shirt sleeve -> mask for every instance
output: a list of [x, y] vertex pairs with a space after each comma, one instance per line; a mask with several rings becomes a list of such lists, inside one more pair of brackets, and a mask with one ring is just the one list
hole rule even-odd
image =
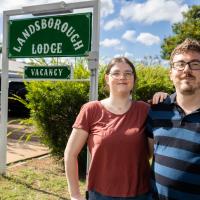
[[77, 128], [82, 129], [89, 133], [90, 131], [91, 121], [92, 111], [91, 104], [89, 103], [85, 103], [87, 104], [84, 104], [81, 108], [79, 113], [72, 127], [73, 128]]

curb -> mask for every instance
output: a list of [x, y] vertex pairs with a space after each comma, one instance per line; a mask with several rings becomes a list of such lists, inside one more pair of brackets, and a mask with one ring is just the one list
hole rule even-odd
[[13, 162], [7, 163], [6, 167], [7, 166], [9, 168], [16, 167], [16, 166], [25, 164], [26, 162], [34, 159], [40, 159], [45, 158], [50, 156], [50, 153], [46, 153], [39, 155], [28, 158], [22, 159], [23, 160], [18, 160]]

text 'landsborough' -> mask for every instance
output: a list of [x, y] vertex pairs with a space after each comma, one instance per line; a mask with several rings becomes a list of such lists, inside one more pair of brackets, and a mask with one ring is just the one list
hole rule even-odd
[[28, 57], [38, 57], [67, 56], [87, 56], [91, 48], [91, 35], [92, 13], [81, 13], [82, 14], [59, 15], [61, 16], [44, 17], [27, 19], [19, 20], [10, 20], [9, 33], [9, 45], [8, 49], [9, 55], [7, 56], [11, 58]]

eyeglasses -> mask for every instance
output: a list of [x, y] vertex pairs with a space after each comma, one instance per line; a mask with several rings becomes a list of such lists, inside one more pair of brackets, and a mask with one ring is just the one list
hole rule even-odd
[[133, 72], [123, 72], [125, 73], [118, 72], [114, 72], [112, 73], [108, 73], [110, 74], [112, 78], [116, 79], [120, 79], [123, 74], [123, 76], [124, 78], [128, 80], [132, 79], [133, 75]]
[[200, 61], [191, 61], [189, 62], [180, 61], [172, 63], [172, 68], [176, 69], [174, 70], [183, 71], [185, 68], [187, 64], [191, 70], [200, 70]]

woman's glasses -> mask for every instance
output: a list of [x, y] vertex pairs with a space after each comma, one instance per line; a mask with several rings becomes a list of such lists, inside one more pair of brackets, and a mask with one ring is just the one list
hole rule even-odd
[[118, 72], [111, 72], [113, 73], [108, 73], [110, 74], [112, 78], [116, 79], [120, 79], [122, 76], [126, 79], [129, 80], [133, 78], [133, 72], [122, 72], [124, 73]]

